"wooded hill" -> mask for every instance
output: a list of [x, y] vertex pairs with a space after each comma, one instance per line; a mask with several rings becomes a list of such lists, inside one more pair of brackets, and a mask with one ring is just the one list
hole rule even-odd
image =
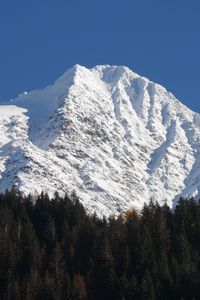
[[116, 219], [111, 216], [109, 220], [99, 219], [94, 215], [88, 215], [74, 194], [60, 198], [57, 193], [51, 201], [46, 194], [42, 193], [33, 204], [32, 196], [24, 197], [19, 193], [13, 190], [0, 195], [0, 300], [32, 299], [99, 300], [121, 300], [188, 299], [200, 299], [200, 201], [181, 199], [173, 213], [167, 205], [160, 206], [152, 201], [143, 207], [141, 213], [131, 210]]

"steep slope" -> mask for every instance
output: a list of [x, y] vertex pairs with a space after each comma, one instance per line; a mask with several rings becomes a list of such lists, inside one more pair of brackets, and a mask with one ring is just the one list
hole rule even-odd
[[107, 216], [112, 213], [118, 213], [133, 206], [139, 208], [152, 197], [157, 200], [173, 206], [181, 195], [185, 196], [198, 195], [200, 191], [200, 116], [187, 108], [163, 87], [139, 76], [126, 67], [108, 66], [99, 66], [89, 69], [76, 65], [56, 81], [52, 86], [18, 96], [12, 103], [4, 103], [0, 108], [0, 172], [1, 176], [0, 191], [15, 185], [25, 193], [37, 194], [43, 190], [47, 190], [51, 196], [56, 190], [61, 193], [76, 191], [83, 200], [86, 208], [91, 212], [96, 211], [99, 215], [103, 214]]

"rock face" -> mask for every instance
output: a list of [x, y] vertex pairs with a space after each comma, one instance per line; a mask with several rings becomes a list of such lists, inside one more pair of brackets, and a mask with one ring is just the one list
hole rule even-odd
[[200, 193], [200, 115], [193, 112], [182, 104], [170, 93], [164, 88], [136, 74], [126, 67], [110, 66], [97, 66], [91, 69], [77, 65], [69, 70], [52, 85], [44, 89], [22, 94], [11, 102], [7, 102], [0, 106], [0, 190], [4, 191], [14, 185], [24, 193], [38, 194], [43, 190], [48, 192], [51, 196], [56, 190], [61, 194], [75, 190], [80, 197], [87, 210], [102, 215], [116, 214], [131, 207], [139, 208], [151, 198], [158, 200], [162, 205], [165, 201], [171, 206], [175, 205], [180, 196], [195, 196]]

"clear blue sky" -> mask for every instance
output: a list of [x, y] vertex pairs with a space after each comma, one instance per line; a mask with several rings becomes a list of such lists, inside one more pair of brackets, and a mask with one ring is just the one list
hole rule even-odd
[[175, 94], [177, 98], [194, 110], [200, 112], [200, 97], [199, 93], [200, 81], [200, 0], [194, 0], [54, 0], [0, 0], [0, 101], [4, 101], [14, 97], [21, 92], [44, 87], [52, 82], [68, 68], [77, 63], [87, 66], [93, 66], [97, 64], [108, 64], [127, 65], [136, 72], [149, 78], [163, 85]]

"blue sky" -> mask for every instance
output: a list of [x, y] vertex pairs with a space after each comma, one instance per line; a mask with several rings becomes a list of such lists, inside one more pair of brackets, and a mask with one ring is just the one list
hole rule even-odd
[[21, 92], [44, 87], [54, 81], [68, 68], [77, 63], [89, 67], [98, 64], [106, 64], [127, 65], [136, 72], [150, 79], [163, 85], [185, 104], [194, 110], [200, 112], [199, 90], [200, 78], [199, 72], [200, 68], [200, 0], [194, 0], [53, 0], [0, 0], [0, 101], [4, 101], [14, 97]]

